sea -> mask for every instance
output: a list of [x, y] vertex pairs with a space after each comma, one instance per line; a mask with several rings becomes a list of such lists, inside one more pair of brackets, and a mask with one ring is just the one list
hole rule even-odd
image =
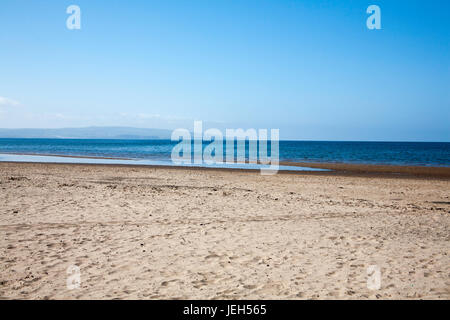
[[[178, 142], [167, 140], [142, 140], [100, 139], [21, 139], [5, 138], [0, 140], [0, 161], [73, 162], [83, 163], [87, 162], [98, 163], [123, 163], [161, 165], [172, 165], [171, 154], [174, 147]], [[307, 162], [362, 164], [400, 165], [417, 166], [450, 167], [450, 142], [376, 142], [344, 141], [279, 141], [279, 162]], [[255, 165], [240, 163], [239, 168], [250, 168]], [[246, 146], [246, 158], [248, 158], [248, 140]], [[206, 142], [202, 143], [204, 148], [211, 142]], [[270, 157], [270, 142], [267, 149]]]

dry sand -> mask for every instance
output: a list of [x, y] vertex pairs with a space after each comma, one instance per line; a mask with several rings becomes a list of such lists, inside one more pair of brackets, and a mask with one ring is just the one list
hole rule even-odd
[[[128, 166], [34, 164], [0, 163], [0, 298], [49, 299], [111, 299], [170, 299], [175, 298], [198, 299], [226, 298], [239, 299], [357, 299], [361, 298], [378, 299], [405, 298], [450, 299], [450, 191], [450, 179], [423, 178], [338, 174], [279, 174], [275, 176], [262, 176], [257, 172], [132, 167]], [[381, 267], [381, 289], [368, 290], [366, 270], [371, 264]], [[72, 265], [80, 266], [81, 284], [79, 289], [67, 290], [67, 268]]]

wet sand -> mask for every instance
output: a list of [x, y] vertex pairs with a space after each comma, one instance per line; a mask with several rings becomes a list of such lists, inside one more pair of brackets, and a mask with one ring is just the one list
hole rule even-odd
[[336, 163], [319, 163], [297, 162], [282, 162], [283, 165], [300, 166], [323, 169], [329, 169], [333, 171], [333, 174], [342, 175], [356, 175], [372, 177], [395, 177], [408, 178], [406, 177], [421, 178], [450, 179], [450, 167], [411, 166], [382, 165], [370, 164], [358, 164]]
[[[426, 168], [325, 165], [334, 172], [316, 172], [282, 173], [272, 176], [263, 176], [257, 171], [186, 168], [92, 165], [0, 163], [0, 298], [41, 299], [135, 299], [225, 299], [450, 299], [450, 191], [449, 168]], [[367, 288], [367, 267], [377, 265], [381, 271], [381, 287], [376, 291]], [[73, 265], [80, 267], [80, 288], [67, 289], [68, 268]], [[311, 167], [324, 164], [302, 164]]]

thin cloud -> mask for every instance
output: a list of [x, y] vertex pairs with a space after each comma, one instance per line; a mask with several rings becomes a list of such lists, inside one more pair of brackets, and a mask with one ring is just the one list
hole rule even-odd
[[161, 118], [161, 115], [157, 114], [151, 114], [141, 113], [136, 116], [140, 119], [150, 119]]
[[3, 97], [0, 96], [0, 106], [17, 106], [21, 104], [19, 102], [9, 98]]

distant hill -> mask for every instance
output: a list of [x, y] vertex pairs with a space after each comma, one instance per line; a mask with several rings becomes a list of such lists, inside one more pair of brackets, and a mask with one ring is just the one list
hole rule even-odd
[[170, 139], [172, 130], [143, 128], [123, 127], [85, 127], [83, 128], [71, 128], [49, 129], [0, 129], [0, 138], [49, 138], [72, 139]]

